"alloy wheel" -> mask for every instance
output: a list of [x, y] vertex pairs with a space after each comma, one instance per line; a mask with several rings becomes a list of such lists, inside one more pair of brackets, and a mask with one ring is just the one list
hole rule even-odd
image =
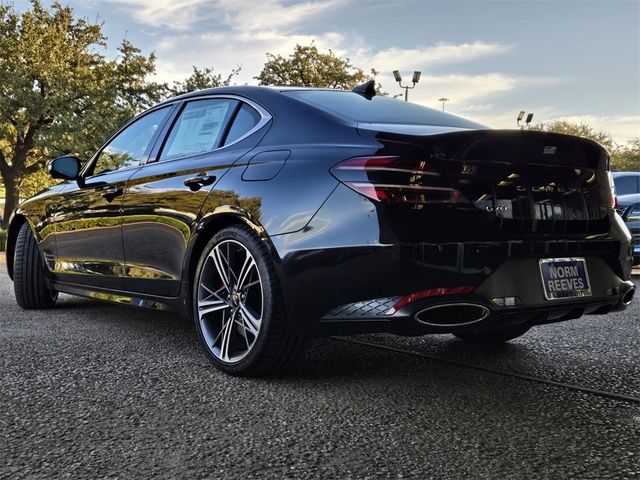
[[239, 362], [250, 353], [258, 337], [261, 328], [264, 309], [264, 295], [262, 282], [256, 261], [250, 251], [240, 242], [233, 240], [223, 240], [213, 246], [203, 265], [197, 286], [197, 315], [206, 346], [215, 357], [222, 362], [230, 364]]

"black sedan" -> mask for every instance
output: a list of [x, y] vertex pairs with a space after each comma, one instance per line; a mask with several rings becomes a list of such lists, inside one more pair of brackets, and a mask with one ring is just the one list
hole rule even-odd
[[495, 343], [521, 336], [532, 326], [625, 308], [635, 293], [631, 272], [631, 241], [620, 217], [615, 214], [607, 152], [597, 143], [576, 137], [529, 131], [497, 131], [464, 119], [403, 101], [376, 96], [371, 82], [351, 91], [255, 87], [228, 87], [195, 92], [159, 104], [130, 121], [86, 162], [66, 155], [50, 163], [50, 174], [65, 181], [19, 205], [9, 225], [7, 261], [18, 304], [25, 308], [52, 308], [59, 292], [154, 309], [169, 309], [193, 317], [205, 351], [215, 365], [231, 374], [256, 375], [278, 371], [295, 361], [309, 336], [387, 331], [408, 335], [451, 332], [466, 341]]
[[633, 255], [634, 265], [640, 265], [640, 194], [634, 194], [630, 195], [625, 195], [618, 197], [617, 201], [618, 205], [617, 209], [628, 228], [633, 238], [634, 244], [634, 251]]

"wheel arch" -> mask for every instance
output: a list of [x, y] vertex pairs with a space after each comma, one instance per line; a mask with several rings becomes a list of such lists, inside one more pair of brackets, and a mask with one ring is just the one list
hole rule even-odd
[[209, 241], [215, 234], [224, 228], [235, 225], [240, 225], [249, 227], [261, 240], [267, 242], [268, 247], [272, 254], [275, 250], [265, 230], [260, 223], [244, 210], [236, 206], [225, 206], [216, 208], [213, 212], [203, 215], [194, 228], [195, 234], [187, 251], [183, 267], [183, 284], [186, 280], [186, 285], [183, 285], [185, 297], [185, 301], [187, 308], [190, 304], [191, 293], [195, 275], [196, 268], [202, 252]]

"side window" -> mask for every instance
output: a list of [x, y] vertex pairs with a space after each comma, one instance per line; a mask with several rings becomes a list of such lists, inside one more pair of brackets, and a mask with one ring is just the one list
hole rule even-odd
[[251, 130], [260, 120], [260, 114], [252, 107], [245, 103], [243, 103], [236, 116], [225, 140], [225, 145], [231, 144]]
[[122, 131], [105, 146], [99, 154], [93, 168], [93, 175], [107, 172], [138, 165], [143, 159], [145, 153], [154, 135], [172, 107], [168, 106], [151, 112], [137, 120]]
[[636, 193], [637, 185], [637, 181], [635, 177], [631, 176], [622, 176], [614, 179], [616, 190], [616, 196], [625, 195], [629, 194]]
[[186, 104], [173, 126], [159, 157], [160, 161], [175, 159], [209, 151], [219, 147], [227, 124], [239, 101], [228, 99], [208, 99], [192, 101]]

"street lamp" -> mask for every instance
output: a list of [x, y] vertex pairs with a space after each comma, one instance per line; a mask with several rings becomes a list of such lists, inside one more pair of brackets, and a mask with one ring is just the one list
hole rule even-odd
[[530, 124], [534, 115], [533, 113], [529, 113], [526, 117], [525, 124], [521, 124], [521, 122], [525, 117], [526, 112], [521, 110], [518, 115], [517, 118], [517, 124], [520, 128], [521, 130], [525, 128], [525, 125], [528, 129], [530, 126]]
[[414, 71], [412, 78], [412, 86], [403, 86], [401, 82], [402, 82], [402, 78], [399, 70], [393, 70], [393, 74], [395, 81], [399, 83], [400, 88], [405, 88], [405, 101], [408, 101], [408, 90], [413, 89], [418, 82], [421, 76], [421, 71]]
[[442, 102], [442, 110], [444, 113], [445, 109], [445, 102], [450, 100], [448, 99], [450, 98], [442, 97], [437, 100]]

